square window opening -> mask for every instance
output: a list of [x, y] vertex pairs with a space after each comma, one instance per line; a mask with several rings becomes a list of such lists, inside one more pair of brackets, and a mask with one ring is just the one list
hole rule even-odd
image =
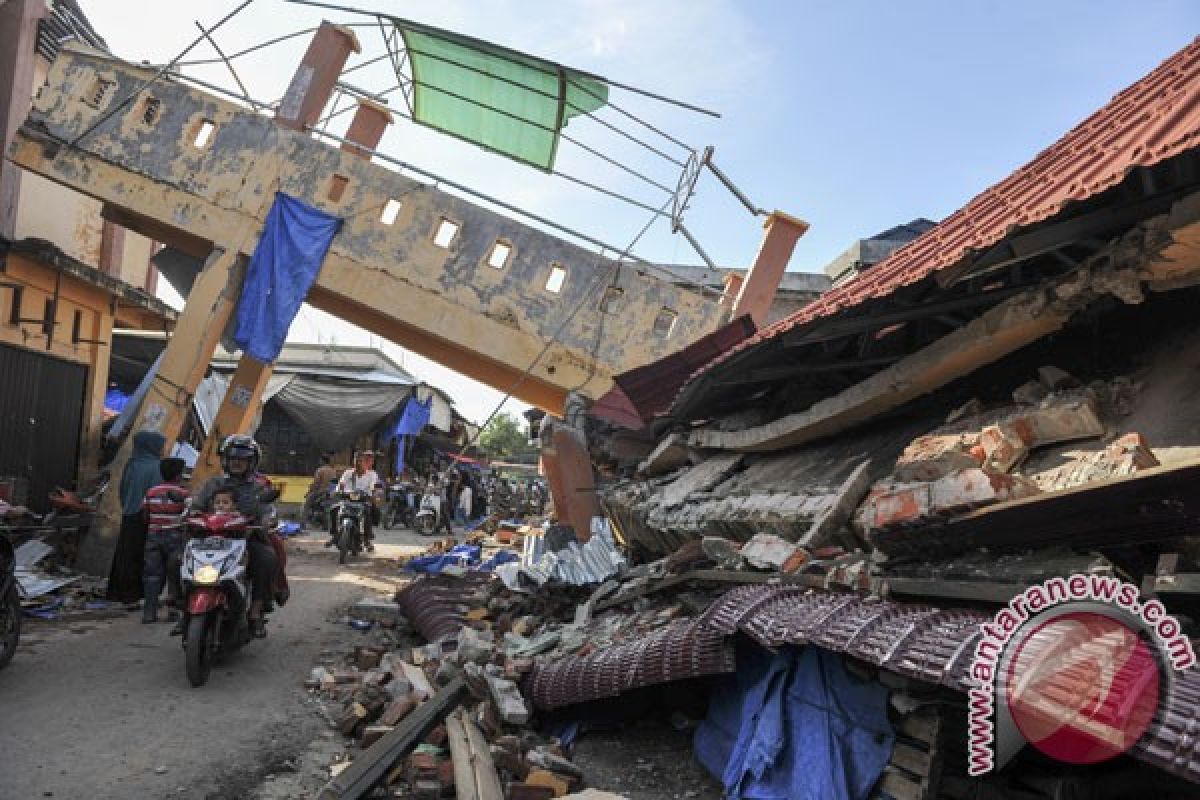
[[672, 332], [677, 319], [677, 313], [672, 310], [667, 308], [662, 308], [658, 313], [655, 318], [653, 325], [653, 333], [662, 338], [668, 338]]
[[459, 225], [443, 217], [440, 221], [435, 232], [434, 239], [434, 244], [439, 247], [447, 250], [451, 245], [456, 237], [459, 230]]
[[393, 199], [389, 199], [385, 204], [380, 219], [381, 223], [387, 226], [391, 226], [395, 224], [397, 218], [402, 206], [400, 201]]
[[600, 302], [600, 310], [604, 313], [612, 314], [618, 311], [623, 298], [624, 290], [617, 287], [608, 287]]
[[147, 126], [153, 126], [158, 120], [161, 109], [161, 102], [158, 98], [152, 97], [148, 97], [143, 100], [141, 111], [141, 119], [143, 124]]
[[502, 269], [507, 266], [512, 250], [512, 245], [503, 241], [497, 241], [493, 246], [488, 258], [487, 262], [490, 267], [497, 269]]
[[552, 264], [550, 273], [545, 285], [545, 289], [552, 293], [560, 293], [566, 280], [567, 274], [565, 267], [559, 264]]
[[108, 79], [97, 77], [93, 83], [85, 99], [88, 104], [98, 108], [106, 103], [110, 93], [115, 86], [115, 81]]
[[216, 124], [211, 120], [205, 119], [200, 121], [193, 136], [192, 145], [198, 149], [203, 149], [209, 144], [216, 129]]
[[341, 201], [349, 182], [348, 177], [338, 174], [332, 176], [327, 192], [327, 199], [332, 202], [337, 203]]

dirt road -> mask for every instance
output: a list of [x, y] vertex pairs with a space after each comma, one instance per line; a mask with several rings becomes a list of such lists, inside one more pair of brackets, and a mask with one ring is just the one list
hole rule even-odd
[[290, 542], [292, 601], [272, 617], [267, 640], [254, 642], [215, 669], [208, 685], [194, 690], [186, 680], [179, 639], [167, 636], [168, 625], [142, 625], [139, 612], [99, 621], [42, 623], [31, 627], [10, 667], [0, 672], [0, 800], [25, 800], [42, 797], [87, 800], [224, 800], [245, 797], [262, 779], [296, 756], [328, 728], [314, 711], [301, 684], [324, 648], [340, 645], [355, 634], [338, 620], [342, 607], [374, 592], [391, 594], [398, 576], [389, 560], [420, 542], [412, 533], [381, 533], [379, 552], [372, 560], [341, 569], [315, 536]]

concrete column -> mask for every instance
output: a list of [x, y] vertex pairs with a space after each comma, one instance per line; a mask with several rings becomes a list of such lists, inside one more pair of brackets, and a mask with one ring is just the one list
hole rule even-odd
[[220, 473], [221, 467], [217, 449], [221, 441], [228, 435], [250, 432], [256, 423], [261, 406], [262, 395], [273, 371], [271, 365], [260, 362], [243, 354], [231, 379], [228, 389], [206, 439], [202, 452], [193, 471], [192, 486], [197, 489], [208, 479]]
[[275, 120], [285, 127], [303, 131], [306, 126], [315, 126], [332, 94], [338, 79], [351, 53], [361, 53], [361, 47], [352, 29], [323, 22], [313, 38], [281, 102]]
[[110, 369], [112, 338], [114, 323], [115, 300], [110, 302], [104, 311], [97, 314], [91, 331], [83, 333], [85, 337], [104, 344], [93, 343], [89, 345], [93, 351], [85, 397], [85, 417], [82, 431], [78, 473], [82, 484], [93, 478], [97, 472], [101, 445], [104, 401], [107, 390]]
[[122, 512], [118, 488], [121, 476], [132, 452], [132, 434], [142, 430], [154, 430], [163, 434], [170, 447], [180, 432], [195, 392], [206, 371], [221, 334], [234, 311], [244, 278], [244, 260], [240, 253], [257, 232], [257, 225], [248, 223], [231, 240], [230, 246], [222, 250], [214, 250], [194, 283], [185, 308], [165, 349], [157, 376], [152, 383], [123, 444], [110, 466], [111, 481], [87, 535], [81, 543], [77, 567], [90, 574], [103, 575], [108, 573], [120, 528]]
[[582, 432], [559, 423], [548, 426], [549, 441], [542, 442], [541, 467], [549, 485], [558, 521], [572, 525], [579, 542], [586, 542], [590, 537], [591, 518], [600, 514], [591, 461]]
[[746, 279], [739, 273], [729, 273], [725, 278], [720, 304], [722, 325], [729, 322], [733, 319], [733, 308]]
[[357, 110], [344, 138], [349, 141], [341, 143], [340, 149], [355, 155], [368, 156], [361, 149], [376, 150], [386, 129], [393, 121], [393, 116], [385, 106], [367, 99], [360, 99]]
[[34, 91], [36, 51], [35, 46], [39, 21], [46, 15], [46, 0], [9, 0], [0, 4], [0, 131], [2, 135], [0, 145], [0, 235], [10, 239], [14, 237], [20, 185], [21, 170], [5, 156], [16, 132], [29, 112]]
[[732, 319], [749, 313], [757, 327], [762, 328], [766, 323], [772, 303], [797, 241], [809, 228], [806, 222], [776, 210], [770, 214], [764, 224], [765, 234], [754, 264], [747, 274], [732, 311]]

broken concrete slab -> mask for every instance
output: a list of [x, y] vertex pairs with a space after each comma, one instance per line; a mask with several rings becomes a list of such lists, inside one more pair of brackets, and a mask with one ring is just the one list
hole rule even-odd
[[501, 719], [508, 724], [518, 726], [526, 724], [530, 718], [531, 714], [525, 700], [515, 682], [510, 680], [489, 675], [487, 680], [490, 696]]
[[689, 452], [685, 435], [681, 433], [671, 433], [664, 438], [638, 467], [638, 473], [648, 477], [652, 477], [669, 473], [685, 467], [690, 463]]
[[741, 464], [742, 458], [739, 454], [722, 453], [712, 457], [686, 470], [677, 478], [663, 489], [661, 495], [662, 505], [668, 508], [681, 505], [694, 493], [711, 489], [723, 480]]
[[771, 534], [758, 534], [750, 539], [741, 549], [741, 554], [750, 565], [762, 569], [781, 571], [785, 563], [795, 555], [798, 549], [797, 545]]

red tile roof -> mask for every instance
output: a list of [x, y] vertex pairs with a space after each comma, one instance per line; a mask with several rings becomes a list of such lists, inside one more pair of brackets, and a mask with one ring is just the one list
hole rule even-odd
[[651, 364], [636, 368], [616, 376], [614, 389], [599, 400], [592, 409], [591, 413], [634, 430], [642, 429], [657, 414], [667, 411], [680, 388], [695, 372], [755, 333], [756, 329], [753, 320], [747, 315], [743, 315], [682, 349]]
[[1151, 166], [1200, 144], [1200, 36], [1145, 77], [1116, 95], [1111, 101], [1025, 165], [931, 229], [867, 271], [718, 356], [691, 375], [688, 384], [737, 353], [821, 318], [889, 294], [960, 262], [969, 252], [987, 249], [1018, 229], [1051, 218], [1069, 203], [1086, 199], [1117, 184], [1135, 167]]

